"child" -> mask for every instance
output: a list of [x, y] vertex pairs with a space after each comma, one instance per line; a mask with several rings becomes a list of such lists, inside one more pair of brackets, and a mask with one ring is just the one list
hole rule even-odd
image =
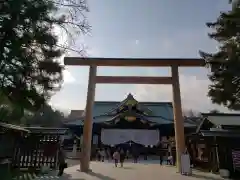
[[116, 150], [113, 154], [113, 158], [115, 163], [115, 167], [117, 167], [119, 159], [120, 159], [120, 155], [118, 151]]

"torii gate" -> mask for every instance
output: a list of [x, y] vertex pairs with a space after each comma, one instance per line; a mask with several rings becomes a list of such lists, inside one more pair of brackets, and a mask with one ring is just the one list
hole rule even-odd
[[[204, 60], [200, 59], [141, 59], [109, 58], [91, 58], [69, 57], [64, 57], [64, 65], [77, 66], [90, 66], [86, 107], [84, 124], [83, 135], [83, 142], [80, 160], [81, 171], [85, 172], [89, 172], [89, 167], [91, 151], [92, 127], [92, 113], [93, 105], [95, 97], [95, 88], [97, 83], [120, 84], [172, 84], [173, 94], [174, 125], [175, 129], [176, 152], [178, 172], [181, 172], [181, 155], [185, 150], [184, 123], [182, 113], [181, 100], [179, 80], [179, 74], [178, 67], [197, 67], [204, 66], [205, 64]], [[97, 76], [97, 66], [111, 66], [134, 67], [171, 67], [172, 76], [168, 77], [153, 77], [115, 76]]]

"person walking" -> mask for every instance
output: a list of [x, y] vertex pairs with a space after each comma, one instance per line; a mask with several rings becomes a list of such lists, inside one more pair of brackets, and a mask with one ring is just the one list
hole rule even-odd
[[107, 159], [109, 160], [113, 159], [112, 158], [111, 154], [110, 149], [107, 149], [106, 151]]
[[126, 159], [129, 159], [130, 153], [128, 149], [126, 152]]
[[136, 163], [138, 162], [138, 152], [139, 151], [135, 150], [133, 152], [133, 162]]
[[133, 163], [137, 163], [138, 162], [139, 148], [137, 148], [137, 147], [133, 145], [132, 149]]
[[100, 161], [101, 160], [100, 155], [100, 150], [98, 148], [96, 151], [96, 161]]
[[116, 150], [113, 154], [114, 164], [115, 162], [115, 167], [117, 167], [120, 157], [120, 155], [118, 151]]
[[58, 176], [62, 176], [64, 172], [64, 169], [67, 168], [67, 163], [65, 161], [65, 157], [66, 159], [65, 153], [62, 146], [61, 145], [59, 152], [58, 153], [58, 157], [59, 169]]
[[125, 158], [125, 153], [123, 149], [121, 149], [120, 152], [120, 162], [122, 168], [123, 166], [123, 165]]
[[160, 159], [160, 165], [164, 164], [163, 163], [163, 153], [160, 149], [160, 155], [159, 153]]
[[167, 164], [169, 165], [173, 165], [173, 156], [170, 154], [168, 157]]
[[103, 149], [101, 150], [100, 151], [101, 161], [104, 162], [106, 154], [105, 155], [105, 150]]

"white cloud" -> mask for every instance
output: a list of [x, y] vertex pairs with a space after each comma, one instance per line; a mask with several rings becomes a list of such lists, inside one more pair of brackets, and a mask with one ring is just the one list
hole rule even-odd
[[98, 49], [94, 48], [87, 48], [86, 51], [86, 55], [89, 57], [101, 57], [101, 53]]
[[[123, 49], [126, 56], [130, 57], [146, 55], [151, 57], [152, 53], [156, 51], [154, 57], [194, 57], [198, 56], [198, 49], [206, 50], [207, 52], [211, 52], [215, 50], [216, 44], [206, 38], [202, 38], [208, 33], [204, 30], [188, 31], [182, 31], [175, 34], [170, 37], [161, 37], [158, 44], [151, 45], [144, 42], [144, 39], [136, 40], [132, 39], [128, 45]], [[222, 111], [228, 111], [224, 108], [212, 104], [210, 99], [207, 96], [209, 81], [207, 78], [206, 70], [201, 71], [196, 74], [193, 69], [192, 72], [188, 73], [180, 70], [180, 80], [182, 103], [183, 109], [192, 109], [198, 111], [208, 112], [208, 111], [216, 108]], [[99, 86], [96, 93], [100, 100], [120, 100], [124, 99], [124, 94], [127, 92], [135, 94], [136, 99], [140, 101], [154, 101], [159, 102], [164, 101], [168, 101], [172, 102], [172, 87], [169, 85], [135, 85], [131, 86], [127, 85], [123, 85], [123, 88], [113, 85], [114, 88], [106, 93], [107, 84], [102, 87]], [[55, 99], [54, 104], [67, 108], [81, 108], [85, 106], [85, 103], [87, 87], [84, 87], [84, 93], [79, 93], [78, 91], [83, 89], [83, 87], [72, 87], [78, 82], [80, 77], [87, 82], [88, 73], [85, 68], [80, 76], [75, 79], [68, 71], [64, 72], [64, 77], [65, 83], [72, 83], [65, 86]], [[140, 71], [137, 75], [150, 76], [158, 75], [161, 70], [153, 68], [152, 69], [144, 68], [144, 71]], [[107, 53], [94, 47], [87, 49], [87, 55], [92, 56], [103, 56]], [[72, 92], [75, 88], [79, 88], [76, 92]], [[114, 70], [112, 75], [117, 75]], [[148, 51], [153, 50], [155, 51]]]
[[[188, 31], [180, 31], [172, 36], [162, 38], [161, 42], [158, 47], [162, 55], [161, 57], [194, 57], [199, 56], [198, 53], [199, 49], [208, 51], [209, 52], [214, 51], [216, 46], [215, 42], [210, 41], [208, 38], [202, 38], [207, 35], [207, 29], [204, 29]], [[180, 71], [180, 83], [182, 103], [183, 109], [191, 109], [199, 111], [208, 111], [216, 108], [222, 111], [227, 111], [227, 109], [216, 105], [212, 104], [210, 99], [207, 95], [208, 91], [208, 87], [210, 83], [207, 77], [207, 70], [200, 70], [199, 74], [194, 74], [194, 69], [191, 73], [187, 73], [183, 71]], [[135, 89], [133, 91], [136, 97], [140, 101], [156, 101], [154, 102], [168, 101], [172, 102], [172, 86], [168, 85], [135, 85]], [[153, 70], [145, 73], [159, 75], [159, 69], [156, 74]]]
[[[209, 84], [210, 84], [209, 80], [205, 79], [202, 79], [196, 76], [195, 76], [180, 74], [180, 85], [181, 93], [182, 105], [183, 109], [190, 109], [198, 111], [208, 112], [208, 111], [216, 108], [222, 111], [228, 111], [225, 108], [215, 105], [212, 104], [211, 101], [207, 95], [208, 89]], [[135, 94], [137, 100], [142, 101], [152, 101], [159, 102], [163, 101], [172, 102], [172, 86], [170, 85], [136, 85], [134, 90]]]
[[139, 44], [139, 40], [135, 40], [135, 44], [138, 45]]
[[[64, 32], [61, 28], [57, 27], [54, 27], [54, 32], [58, 37], [58, 45], [65, 47], [67, 47], [68, 43], [68, 38], [66, 32]], [[64, 69], [63, 74], [64, 84], [67, 83], [74, 83], [75, 81], [75, 79], [70, 72], [66, 69]], [[64, 58], [65, 54], [60, 58], [58, 59], [61, 64], [64, 64]]]
[[76, 80], [68, 70], [65, 70], [63, 71], [64, 83], [72, 83], [76, 82]]

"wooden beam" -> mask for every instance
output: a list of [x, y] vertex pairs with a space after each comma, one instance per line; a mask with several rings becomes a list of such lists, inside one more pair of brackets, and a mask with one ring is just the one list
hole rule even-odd
[[172, 84], [172, 77], [143, 77], [125, 76], [97, 76], [96, 79], [96, 83], [113, 84]]
[[127, 58], [129, 59], [123, 58], [93, 58], [73, 57], [65, 57], [64, 59], [64, 63], [65, 65], [78, 66], [88, 66], [92, 65], [99, 66], [124, 66], [135, 67], [139, 66], [140, 67], [144, 66], [153, 67], [165, 67], [174, 65], [188, 67], [204, 66], [206, 62], [202, 59], [198, 58], [173, 58], [169, 59], [165, 58], [155, 59], [147, 59]]
[[173, 82], [172, 86], [173, 96], [173, 102], [174, 120], [175, 137], [176, 147], [176, 161], [178, 172], [181, 172], [182, 165], [181, 160], [181, 156], [185, 151], [185, 146], [184, 127], [184, 122], [182, 113], [181, 98], [180, 89], [179, 76], [178, 67], [177, 66], [173, 66], [171, 67]]
[[97, 72], [97, 67], [95, 66], [90, 66], [89, 71], [89, 78], [88, 85], [87, 98], [86, 107], [84, 124], [83, 129], [83, 138], [80, 161], [80, 168], [82, 172], [89, 172], [90, 161], [91, 151], [92, 131], [93, 107], [95, 96], [95, 90], [96, 84], [95, 80]]

